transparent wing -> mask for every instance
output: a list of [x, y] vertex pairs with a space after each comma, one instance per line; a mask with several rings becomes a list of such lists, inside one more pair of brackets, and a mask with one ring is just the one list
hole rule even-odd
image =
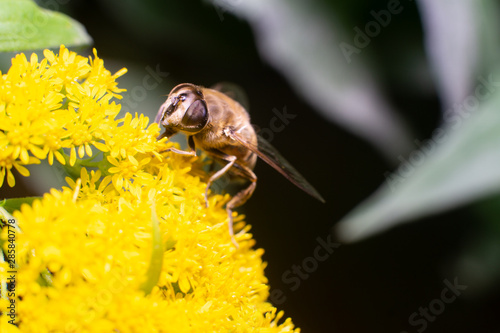
[[220, 82], [210, 87], [210, 88], [221, 92], [239, 103], [244, 107], [247, 112], [249, 111], [249, 103], [247, 95], [242, 87], [234, 83], [228, 82]]
[[226, 132], [228, 136], [235, 140], [259, 156], [263, 160], [284, 176], [287, 179], [295, 185], [313, 197], [324, 203], [325, 201], [315, 188], [278, 152], [271, 144], [264, 139], [258, 136], [258, 147], [253, 144], [242, 137], [232, 129], [228, 129]]

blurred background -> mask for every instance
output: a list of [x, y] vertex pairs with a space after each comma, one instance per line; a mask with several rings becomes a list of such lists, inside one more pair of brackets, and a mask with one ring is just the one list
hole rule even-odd
[[[184, 81], [207, 86], [223, 81], [235, 83], [246, 92], [253, 125], [323, 194], [327, 204], [321, 204], [292, 185], [263, 162], [259, 162], [255, 171], [259, 178], [256, 194], [238, 211], [245, 214], [258, 246], [265, 249], [264, 258], [274, 304], [304, 332], [500, 332], [500, 195], [500, 120], [497, 66], [499, 56], [498, 24], [500, 12], [495, 1], [393, 1], [264, 0], [171, 1], [149, 0], [41, 0], [38, 5], [64, 13], [82, 23], [95, 43], [90, 47], [72, 49], [90, 55], [93, 46], [111, 72], [127, 67], [129, 72], [119, 80], [119, 86], [128, 89], [122, 101], [123, 112], [144, 113], [152, 120], [171, 88]], [[1, 187], [0, 198], [39, 195], [59, 181], [57, 172], [36, 167], [38, 175], [16, 182], [16, 188]], [[9, 68], [3, 60], [2, 72]]]

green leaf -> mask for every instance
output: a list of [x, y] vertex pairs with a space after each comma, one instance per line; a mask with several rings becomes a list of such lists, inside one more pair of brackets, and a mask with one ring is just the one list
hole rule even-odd
[[67, 46], [83, 46], [92, 44], [92, 39], [87, 33], [84, 27], [78, 22], [63, 14], [38, 7], [35, 2], [28, 0], [0, 0], [0, 52], [12, 51], [31, 50], [47, 48], [56, 48], [63, 44]]
[[49, 286], [53, 286], [53, 279], [52, 275], [49, 271], [48, 269], [44, 269], [40, 274], [40, 275], [37, 280], [38, 284], [43, 287]]
[[40, 197], [25, 197], [23, 198], [18, 198], [6, 199], [1, 202], [0, 203], [0, 207], [2, 207], [8, 212], [11, 214], [15, 211], [20, 209], [21, 205], [25, 203], [29, 205], [31, 205], [34, 200], [36, 199], [40, 199]]
[[[484, 5], [483, 1], [469, 1], [465, 0], [445, 1], [422, 0], [417, 2], [419, 6], [421, 14], [429, 60], [435, 74], [437, 88], [444, 108], [450, 108], [455, 103], [460, 103], [469, 92], [479, 63], [481, 27], [482, 19], [481, 10]], [[450, 20], [451, 16], [455, 18]]]
[[[346, 241], [356, 241], [382, 231], [395, 225], [459, 206], [500, 192], [500, 74], [492, 75], [486, 78], [481, 77], [474, 93], [468, 96], [461, 105], [461, 112], [451, 114], [445, 118], [445, 129], [435, 129], [433, 138], [420, 143], [421, 149], [413, 152], [406, 158], [399, 157], [404, 161], [395, 172], [385, 174], [386, 182], [379, 190], [345, 217], [336, 228], [338, 235]], [[479, 103], [477, 108], [468, 108], [467, 104], [475, 102]]]
[[151, 211], [152, 234], [153, 246], [150, 263], [146, 276], [146, 280], [141, 286], [141, 290], [143, 290], [146, 295], [150, 294], [153, 288], [157, 284], [162, 270], [164, 249], [163, 249], [160, 231], [158, 218], [157, 218], [155, 209], [153, 204]]

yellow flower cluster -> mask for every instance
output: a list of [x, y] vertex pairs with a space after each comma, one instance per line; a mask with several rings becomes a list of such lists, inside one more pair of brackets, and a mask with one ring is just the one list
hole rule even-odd
[[45, 57], [40, 63], [36, 54], [32, 54], [29, 62], [24, 54], [20, 54], [13, 58], [11, 67], [8, 73], [0, 76], [0, 188], [6, 175], [9, 186], [14, 186], [15, 180], [11, 170], [13, 166], [21, 175], [28, 176], [29, 172], [23, 165], [36, 164], [47, 157], [51, 166], [55, 157], [62, 164], [67, 163], [61, 152], [61, 148], [71, 148], [70, 165], [76, 162], [76, 146], [81, 159], [85, 154], [92, 155], [90, 145], [104, 139], [107, 131], [117, 125], [115, 118], [121, 107], [110, 100], [124, 90], [117, 88], [116, 78], [124, 74], [127, 70], [123, 69], [113, 75], [104, 68], [102, 59], [98, 58], [94, 50], [95, 58], [90, 60], [61, 47], [58, 57], [48, 50], [44, 50]]
[[[0, 77], [0, 177], [13, 187], [12, 167], [27, 177], [28, 171], [24, 166], [45, 159], [80, 167], [80, 178], [68, 179], [69, 187], [51, 191], [13, 214], [20, 229], [16, 236], [16, 326], [11, 325], [6, 314], [9, 297], [0, 298], [0, 332], [299, 332], [289, 319], [281, 320], [283, 314], [266, 301], [269, 291], [261, 257], [264, 250], [252, 248], [255, 243], [240, 216], [235, 216], [235, 229], [240, 231], [236, 236], [240, 248], [232, 245], [227, 226], [227, 216], [223, 206], [229, 199], [228, 195], [211, 195], [207, 209], [204, 202], [205, 183], [200, 179], [203, 164], [195, 157], [188, 157], [164, 151], [173, 143], [155, 140], [161, 129], [155, 124], [148, 125], [148, 117], [127, 114], [123, 119], [115, 119], [121, 107], [110, 100], [121, 92], [114, 80], [126, 70], [111, 75], [94, 52], [94, 59], [86, 59], [62, 47], [58, 56], [46, 50], [40, 63], [34, 54], [28, 62], [23, 54], [14, 57], [10, 71]], [[0, 259], [0, 285], [5, 286], [8, 268], [7, 263]], [[7, 228], [2, 228], [0, 243], [7, 250]], [[80, 160], [93, 154], [96, 161]], [[102, 156], [100, 160], [94, 156], [99, 150]]]

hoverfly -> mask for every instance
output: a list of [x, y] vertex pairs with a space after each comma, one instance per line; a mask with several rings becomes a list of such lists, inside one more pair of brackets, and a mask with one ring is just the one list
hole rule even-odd
[[269, 143], [257, 135], [250, 122], [249, 114], [239, 103], [220, 91], [203, 87], [188, 83], [178, 85], [171, 90], [166, 101], [162, 104], [156, 117], [155, 122], [165, 127], [165, 132], [159, 136], [158, 140], [164, 137], [170, 137], [179, 132], [183, 133], [187, 136], [190, 152], [171, 148], [167, 150], [180, 154], [196, 156], [196, 147], [200, 148], [223, 166], [209, 178], [205, 193], [205, 203], [208, 208], [207, 194], [211, 184], [227, 172], [231, 175], [251, 181], [249, 186], [237, 193], [226, 205], [226, 210], [228, 215], [229, 233], [234, 244], [238, 247], [234, 237], [232, 210], [246, 202], [252, 195], [256, 187], [257, 178], [253, 171], [258, 156], [299, 188], [320, 201], [325, 202], [321, 196], [290, 163], [285, 160]]

